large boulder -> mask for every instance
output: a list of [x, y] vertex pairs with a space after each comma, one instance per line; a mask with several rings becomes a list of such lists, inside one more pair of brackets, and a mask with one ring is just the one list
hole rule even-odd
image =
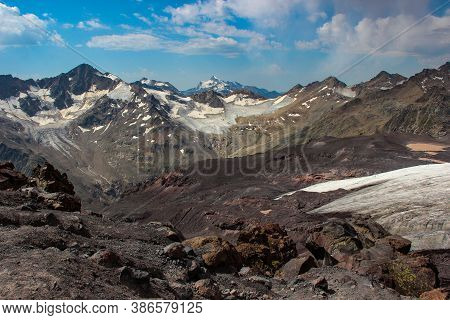
[[247, 266], [260, 272], [273, 274], [288, 261], [297, 256], [296, 244], [289, 238], [286, 231], [277, 224], [268, 224], [266, 225], [251, 225], [239, 232], [236, 249], [241, 255], [243, 259], [243, 263]]
[[8, 162], [0, 164], [0, 190], [17, 190], [24, 186], [28, 183], [28, 178], [21, 173], [16, 171], [14, 166], [11, 162]]
[[312, 227], [308, 231], [308, 236], [306, 240], [306, 246], [313, 254], [319, 260], [325, 261], [327, 257], [330, 257], [329, 263], [322, 262], [322, 264], [333, 264], [345, 261], [352, 255], [360, 251], [363, 247], [363, 242], [358, 237], [358, 233], [352, 225], [343, 219], [330, 219], [325, 222]]
[[276, 272], [276, 277], [284, 280], [289, 282], [294, 280], [300, 275], [307, 272], [313, 268], [318, 267], [316, 259], [309, 253], [305, 252], [307, 253], [302, 254], [286, 263], [281, 269]]
[[227, 241], [226, 241], [216, 236], [203, 237], [201, 236], [183, 241], [183, 245], [191, 247], [199, 257], [201, 256], [206, 266], [210, 269], [216, 271], [229, 271], [234, 272], [239, 270], [242, 264], [241, 257], [234, 246]]
[[427, 257], [419, 256], [402, 256], [390, 263], [388, 268], [390, 277], [391, 277], [394, 284], [394, 288], [401, 294], [405, 295], [418, 297], [425, 292], [433, 290], [437, 284], [436, 279], [437, 277], [432, 265]]
[[68, 179], [67, 175], [64, 173], [62, 174], [49, 163], [45, 163], [44, 165], [38, 165], [33, 171], [33, 175], [34, 181], [38, 188], [49, 193], [63, 193], [71, 195], [75, 194], [73, 185]]

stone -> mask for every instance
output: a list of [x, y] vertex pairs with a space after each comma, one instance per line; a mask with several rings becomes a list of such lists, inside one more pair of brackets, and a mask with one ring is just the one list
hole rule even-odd
[[216, 284], [212, 279], [204, 279], [197, 281], [194, 285], [194, 289], [197, 295], [201, 296], [203, 298], [210, 300], [217, 300], [222, 299], [222, 295], [220, 290]]
[[191, 246], [197, 255], [201, 256], [206, 266], [215, 271], [229, 271], [234, 272], [240, 269], [242, 264], [241, 257], [234, 246], [228, 242], [216, 236], [212, 236], [208, 237], [198, 237], [186, 240], [182, 243], [186, 246]]
[[127, 267], [123, 267], [119, 270], [120, 272], [120, 282], [122, 283], [131, 289], [137, 292], [140, 296], [145, 297], [151, 297], [150, 288], [150, 275], [148, 272], [132, 268], [125, 266]]
[[14, 166], [11, 162], [8, 162], [0, 164], [0, 190], [18, 190], [27, 184], [28, 184], [28, 178], [20, 172], [16, 171]]
[[307, 272], [312, 268], [318, 267], [316, 259], [312, 255], [308, 253], [304, 253], [286, 263], [281, 269], [276, 272], [276, 278], [282, 279], [289, 282], [295, 280], [297, 276]]
[[106, 249], [104, 250], [100, 250], [90, 257], [89, 259], [99, 265], [109, 268], [114, 268], [121, 267], [123, 264], [120, 257], [114, 252], [110, 250]]
[[393, 282], [393, 285], [396, 291], [403, 295], [419, 297], [422, 293], [433, 290], [436, 285], [436, 275], [432, 265], [427, 257], [417, 256], [403, 256], [405, 257], [400, 257], [389, 263], [388, 268], [390, 276]]
[[313, 287], [324, 291], [328, 291], [328, 284], [327, 280], [323, 277], [319, 277], [311, 281], [311, 283], [313, 286]]
[[175, 242], [175, 243], [170, 244], [163, 249], [164, 254], [167, 256], [172, 259], [182, 259], [186, 257], [187, 255], [185, 251], [185, 247], [183, 244]]
[[64, 193], [70, 195], [75, 195], [74, 188], [73, 184], [68, 180], [67, 174], [64, 173], [62, 174], [49, 163], [45, 163], [44, 165], [38, 165], [33, 171], [33, 177], [36, 184], [38, 188], [46, 192], [53, 193]]
[[291, 259], [297, 256], [296, 244], [289, 238], [285, 229], [276, 224], [267, 224], [265, 225], [250, 225], [240, 232], [238, 237], [236, 249], [242, 257], [245, 265], [262, 273], [267, 273], [272, 275], [282, 266]]
[[350, 256], [354, 254], [363, 248], [363, 245], [360, 239], [358, 239], [358, 234], [351, 224], [342, 219], [334, 218], [308, 229], [308, 235], [305, 246], [312, 252], [316, 259], [321, 260], [325, 259], [328, 254], [332, 258], [330, 263], [335, 263], [345, 261]]
[[420, 299], [425, 300], [448, 300], [449, 298], [449, 293], [447, 292], [445, 292], [441, 289], [435, 289], [433, 290], [424, 292], [420, 295]]
[[408, 240], [400, 236], [394, 235], [390, 235], [381, 239], [377, 240], [377, 243], [380, 243], [387, 244], [393, 248], [394, 250], [403, 254], [406, 254], [410, 251], [411, 247], [411, 241]]

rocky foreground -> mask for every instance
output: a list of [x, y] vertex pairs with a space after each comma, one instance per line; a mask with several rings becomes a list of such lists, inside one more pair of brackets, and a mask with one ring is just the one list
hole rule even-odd
[[301, 234], [295, 242], [284, 228], [274, 224], [248, 224], [244, 222], [226, 227], [235, 231], [235, 241], [228, 241], [213, 234], [186, 238], [170, 224], [158, 222], [135, 222], [131, 219], [114, 220], [103, 215], [81, 209], [80, 201], [74, 194], [72, 185], [64, 174], [60, 173], [48, 164], [35, 169], [32, 177], [27, 177], [15, 171], [11, 164], [2, 164], [0, 168], [0, 286], [0, 299], [132, 299], [147, 298], [170, 299], [407, 299], [411, 298], [434, 299], [447, 299], [450, 285], [449, 262], [450, 250], [436, 250], [410, 252], [411, 241], [391, 234], [373, 220], [347, 214], [331, 215], [320, 221], [311, 220], [305, 223]]

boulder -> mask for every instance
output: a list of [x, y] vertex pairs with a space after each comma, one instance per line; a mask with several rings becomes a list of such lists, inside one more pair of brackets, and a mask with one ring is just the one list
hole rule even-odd
[[64, 173], [62, 174], [49, 163], [45, 163], [43, 166], [39, 165], [33, 170], [33, 178], [38, 188], [50, 193], [64, 193], [70, 195], [75, 195], [74, 188], [73, 184], [69, 181], [67, 175]]
[[404, 295], [418, 297], [425, 292], [435, 289], [437, 276], [434, 271], [429, 259], [427, 257], [419, 256], [402, 256], [391, 262], [390, 262], [388, 267], [389, 273], [394, 285], [395, 290]]
[[99, 265], [109, 268], [114, 268], [121, 267], [123, 264], [120, 257], [114, 252], [110, 250], [106, 249], [104, 250], [100, 250], [90, 257], [89, 259]]
[[164, 254], [170, 258], [175, 259], [182, 259], [186, 257], [187, 255], [185, 248], [185, 246], [183, 244], [175, 242], [175, 243], [170, 244], [163, 249]]
[[202, 236], [183, 241], [183, 245], [191, 247], [198, 256], [201, 256], [206, 266], [210, 269], [217, 271], [229, 271], [234, 272], [240, 269], [242, 262], [241, 257], [234, 246], [227, 241], [215, 236], [203, 237]]
[[433, 289], [435, 290], [427, 291], [425, 292], [420, 295], [420, 299], [425, 300], [448, 300], [449, 298], [449, 293], [444, 291], [441, 289]]
[[343, 219], [332, 218], [325, 222], [312, 227], [307, 230], [308, 235], [305, 246], [309, 249], [318, 260], [325, 260], [328, 255], [333, 259], [329, 259], [331, 264], [338, 262], [342, 262], [348, 259], [348, 257], [363, 249], [363, 242], [358, 237], [358, 233], [352, 225]]
[[312, 268], [318, 267], [316, 259], [312, 255], [308, 253], [304, 253], [286, 263], [281, 269], [276, 272], [276, 277], [284, 280], [288, 282], [296, 279], [298, 275], [300, 275], [308, 271]]
[[24, 186], [28, 183], [28, 178], [21, 173], [16, 171], [14, 166], [11, 162], [8, 162], [0, 164], [0, 190], [17, 190]]
[[377, 239], [377, 243], [384, 244], [386, 244], [393, 248], [394, 250], [403, 254], [407, 254], [410, 251], [411, 247], [411, 241], [408, 240], [400, 236], [394, 235], [390, 235], [385, 237], [378, 240]]
[[288, 236], [286, 231], [277, 224], [268, 224], [266, 225], [251, 225], [239, 232], [236, 249], [241, 255], [243, 259], [243, 263], [247, 266], [257, 270], [260, 272], [273, 274], [282, 266], [297, 255], [296, 245]]
[[55, 210], [70, 212], [79, 212], [81, 209], [81, 200], [76, 196], [70, 194], [62, 193], [38, 193], [38, 201], [43, 204], [45, 208]]
[[218, 300], [222, 298], [222, 295], [220, 290], [216, 284], [212, 279], [203, 279], [196, 282], [195, 281], [194, 287], [195, 293], [199, 296], [205, 299], [212, 300]]

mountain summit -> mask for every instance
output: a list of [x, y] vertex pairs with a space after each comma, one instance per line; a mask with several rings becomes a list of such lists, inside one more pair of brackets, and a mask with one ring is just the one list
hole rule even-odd
[[220, 79], [213, 74], [210, 79], [202, 81], [196, 87], [182, 92], [186, 95], [190, 96], [199, 93], [207, 91], [214, 91], [225, 96], [230, 94], [235, 91], [244, 90], [249, 91], [263, 97], [268, 98], [274, 98], [280, 96], [280, 93], [275, 91], [269, 91], [265, 89], [252, 86], [244, 85], [238, 82], [232, 81], [226, 81]]

